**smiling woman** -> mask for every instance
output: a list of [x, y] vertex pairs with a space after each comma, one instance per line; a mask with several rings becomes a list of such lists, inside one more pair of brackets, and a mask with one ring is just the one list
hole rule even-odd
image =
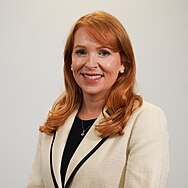
[[[82, 90], [83, 98], [90, 97], [86, 95], [92, 95], [93, 100], [95, 100], [94, 97], [100, 99], [105, 99], [110, 89], [115, 82], [117, 78], [120, 71], [124, 70], [124, 66], [121, 62], [120, 53], [111, 51], [114, 49], [109, 49], [102, 46], [95, 41], [87, 32], [84, 28], [79, 28], [75, 34], [73, 51], [72, 56], [72, 63], [71, 65], [73, 72], [74, 79]], [[95, 117], [88, 117], [91, 118], [97, 118]]]
[[116, 18], [106, 12], [100, 11], [95, 12], [81, 17], [75, 24], [70, 32], [64, 51], [64, 67], [65, 89], [63, 93], [56, 101], [49, 112], [46, 122], [40, 127], [40, 131], [36, 157], [29, 177], [28, 188], [36, 187], [57, 188], [81, 188], [85, 187], [90, 188], [107, 188], [111, 187], [116, 188], [162, 188], [166, 187], [169, 166], [168, 145], [168, 132], [165, 115], [160, 108], [142, 100], [141, 96], [137, 95], [134, 89], [135, 85], [136, 68], [134, 55], [130, 40], [124, 28]]

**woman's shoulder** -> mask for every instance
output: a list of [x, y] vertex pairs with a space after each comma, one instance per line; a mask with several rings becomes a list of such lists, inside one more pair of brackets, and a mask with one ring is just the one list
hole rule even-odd
[[151, 103], [144, 100], [143, 99], [143, 104], [136, 110], [135, 111], [132, 115], [132, 118], [135, 119], [142, 119], [144, 121], [157, 121], [157, 122], [161, 121], [165, 122], [166, 120], [166, 116], [162, 108], [157, 105]]
[[143, 101], [143, 102], [142, 106], [135, 111], [132, 115], [127, 125], [130, 129], [131, 131], [131, 135], [132, 143], [133, 143], [139, 140], [139, 141], [145, 139], [146, 141], [150, 139], [152, 140], [156, 140], [154, 139], [155, 137], [157, 141], [158, 140], [168, 139], [168, 129], [167, 120], [164, 111], [158, 106], [153, 104], [146, 101]]
[[137, 114], [144, 112], [145, 111], [149, 112], [160, 113], [164, 114], [164, 112], [162, 108], [161, 107], [157, 105], [144, 100], [143, 101], [143, 102], [141, 106], [141, 107], [138, 108], [135, 112], [135, 113], [139, 113]]

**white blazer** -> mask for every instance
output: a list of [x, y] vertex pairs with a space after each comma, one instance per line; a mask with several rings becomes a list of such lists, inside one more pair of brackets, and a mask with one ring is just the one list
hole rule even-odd
[[[169, 141], [168, 132], [165, 115], [162, 110], [158, 107], [144, 101], [143, 105], [132, 114], [124, 130], [124, 136], [117, 136], [109, 138], [104, 143], [81, 167], [73, 179], [70, 187], [73, 188], [165, 188], [167, 180], [169, 168]], [[54, 176], [59, 188], [62, 188], [60, 170], [62, 157], [67, 138], [77, 112], [76, 110], [66, 121], [64, 125], [60, 127], [56, 132], [56, 136], [53, 143], [53, 148], [51, 151], [51, 146], [53, 137], [39, 132], [39, 137], [36, 155], [30, 174], [27, 186], [27, 188], [54, 188], [54, 183], [51, 170], [53, 169]], [[65, 181], [65, 183], [76, 166], [101, 139], [97, 135], [93, 125], [76, 150], [68, 166]], [[103, 116], [101, 114], [94, 123], [94, 125], [98, 123]], [[50, 161], [50, 151], [51, 153], [52, 161]]]

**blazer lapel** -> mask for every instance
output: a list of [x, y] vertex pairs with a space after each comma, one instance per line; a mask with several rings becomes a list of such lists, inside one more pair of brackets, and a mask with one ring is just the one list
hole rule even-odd
[[[100, 121], [103, 117], [102, 113], [101, 113], [94, 123], [93, 125], [88, 132], [82, 141], [79, 145], [77, 149], [72, 157], [67, 169], [67, 172], [65, 178], [65, 183], [66, 183], [71, 174], [80, 161], [98, 144], [101, 139], [102, 138], [98, 136], [96, 131], [95, 129], [95, 125], [99, 124]], [[105, 111], [105, 115], [107, 115]]]
[[77, 113], [77, 111], [74, 112], [74, 113], [70, 115], [70, 116], [66, 121], [63, 126], [62, 126], [56, 131], [56, 135], [53, 146], [52, 153], [52, 165], [54, 173], [55, 178], [57, 182], [59, 188], [61, 188], [62, 187], [61, 178], [60, 170], [61, 166], [62, 157], [64, 149], [66, 142], [67, 139], [71, 128], [75, 117]]

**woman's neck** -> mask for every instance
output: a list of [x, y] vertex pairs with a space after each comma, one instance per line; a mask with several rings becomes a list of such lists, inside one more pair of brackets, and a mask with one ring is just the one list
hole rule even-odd
[[105, 103], [105, 98], [103, 97], [98, 98], [96, 97], [87, 96], [83, 95], [83, 102], [79, 110], [78, 115], [79, 118], [84, 120], [93, 119], [97, 118], [100, 114], [102, 111], [102, 109]]

